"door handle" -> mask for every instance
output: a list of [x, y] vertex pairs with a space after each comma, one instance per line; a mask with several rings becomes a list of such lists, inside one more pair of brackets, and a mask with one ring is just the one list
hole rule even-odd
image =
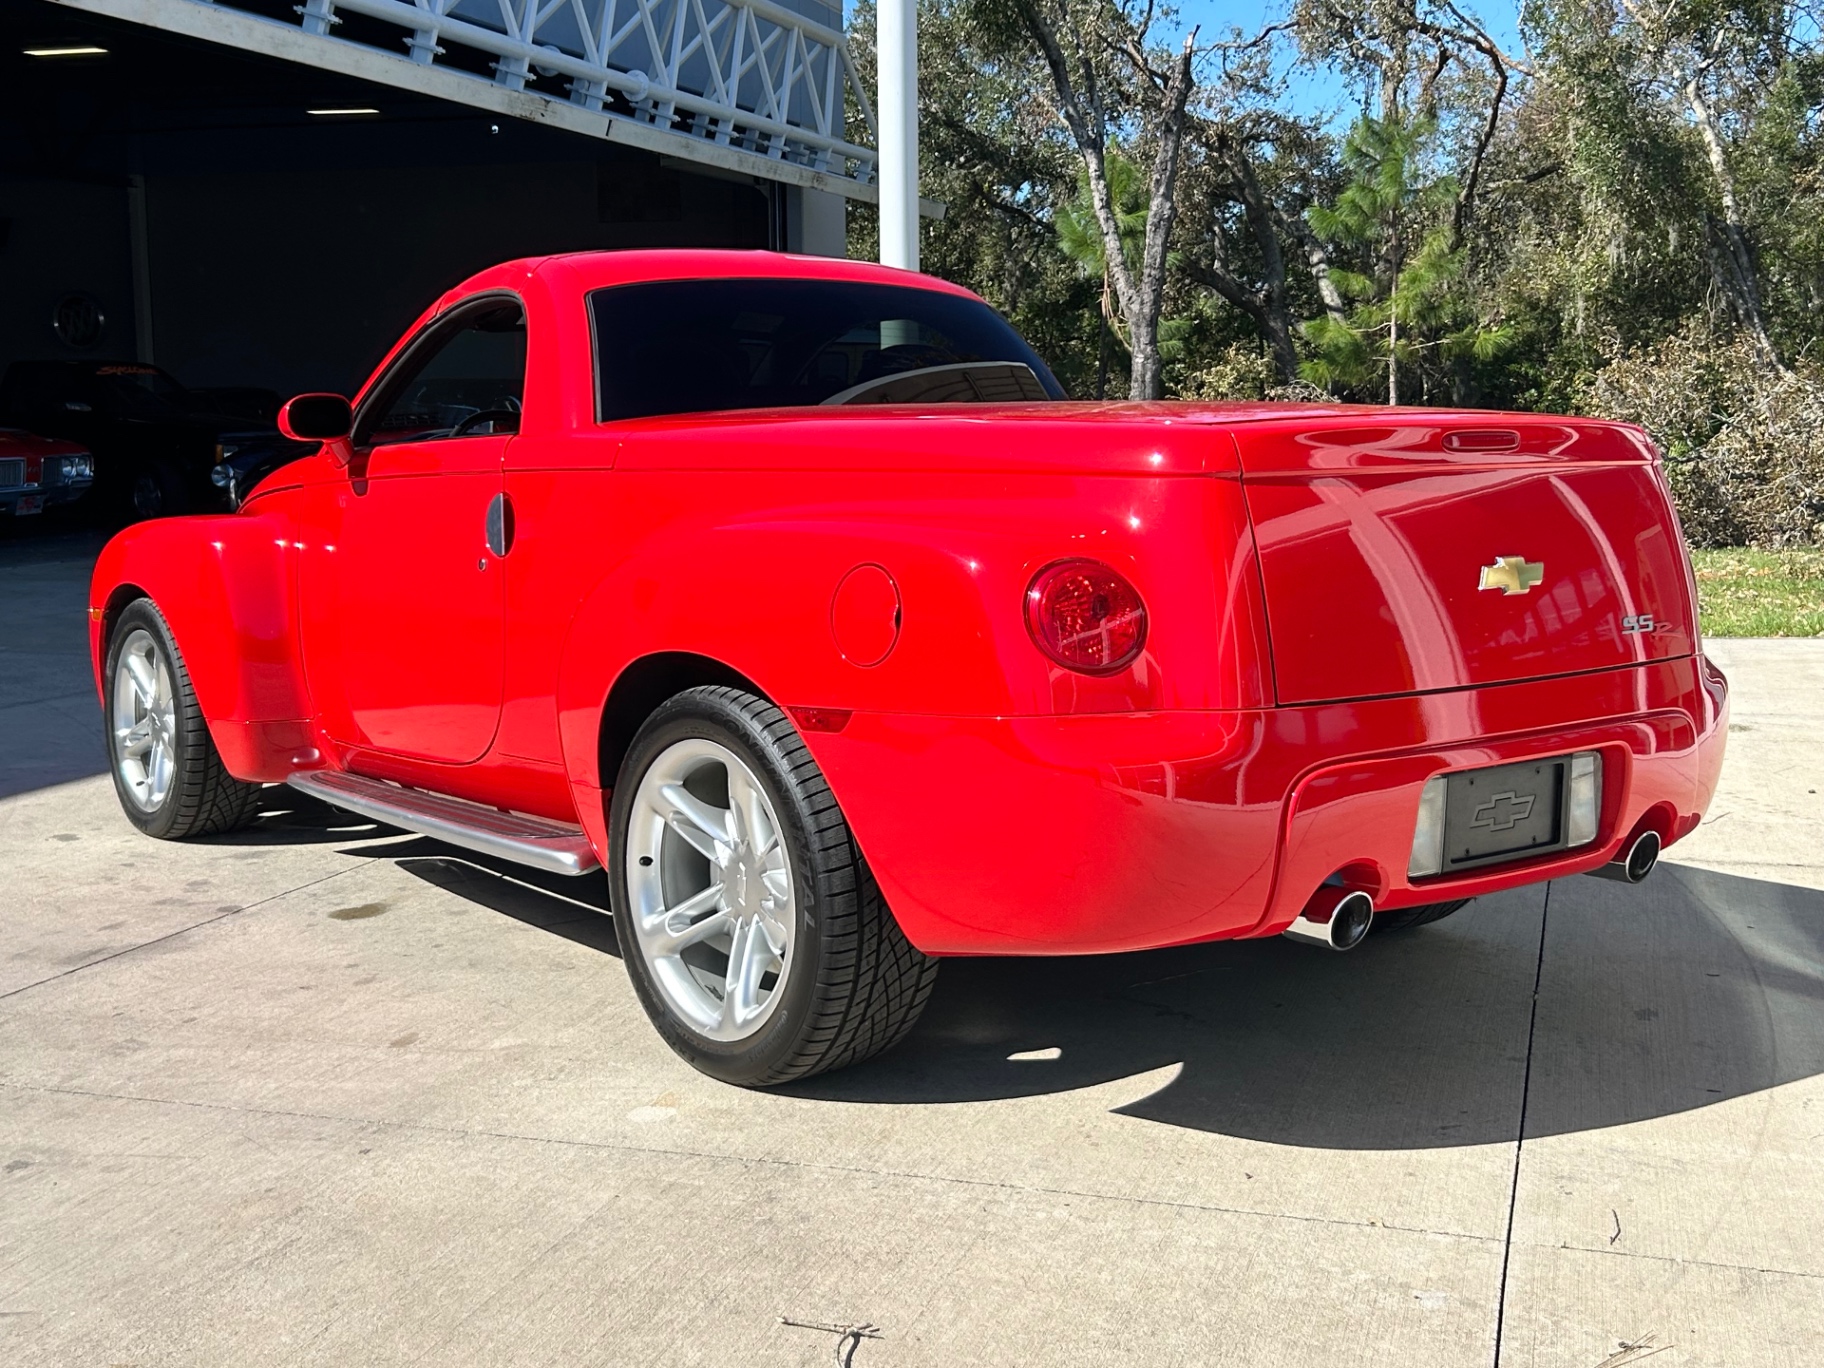
[[515, 522], [512, 502], [503, 491], [495, 495], [487, 509], [485, 535], [488, 548], [497, 557], [504, 557], [510, 552], [515, 534]]

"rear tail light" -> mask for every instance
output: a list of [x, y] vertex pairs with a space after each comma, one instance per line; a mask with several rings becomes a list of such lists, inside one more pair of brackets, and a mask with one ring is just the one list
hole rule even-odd
[[1050, 660], [1071, 670], [1088, 674], [1109, 674], [1128, 667], [1139, 657], [1146, 639], [1147, 613], [1137, 590], [1115, 570], [1098, 562], [1078, 559], [1059, 562], [1042, 570], [1033, 580], [1026, 595], [1026, 622], [1034, 642]]

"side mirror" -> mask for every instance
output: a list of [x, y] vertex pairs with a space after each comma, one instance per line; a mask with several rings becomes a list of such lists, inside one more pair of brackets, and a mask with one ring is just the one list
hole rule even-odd
[[348, 438], [352, 428], [352, 409], [349, 400], [339, 394], [313, 393], [296, 396], [285, 404], [278, 414], [277, 425], [282, 433], [293, 440], [331, 442]]

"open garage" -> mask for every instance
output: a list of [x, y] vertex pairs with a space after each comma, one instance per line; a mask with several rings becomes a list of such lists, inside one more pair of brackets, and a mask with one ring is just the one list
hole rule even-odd
[[[846, 195], [869, 196], [865, 168], [658, 99], [631, 102], [624, 91], [468, 47], [441, 33], [435, 63], [408, 61], [397, 26], [317, 5], [334, 37], [309, 34], [288, 3], [219, 7], [188, 0], [71, 4], [18, 0], [0, 10], [0, 361], [115, 360], [154, 364], [191, 388], [352, 391], [403, 328], [442, 290], [499, 259], [581, 249], [668, 246], [772, 248], [842, 255]], [[847, 57], [811, 43], [841, 16], [814, 0], [803, 0], [810, 39], [777, 24], [772, 31], [831, 63]], [[716, 88], [715, 71], [679, 83]]]

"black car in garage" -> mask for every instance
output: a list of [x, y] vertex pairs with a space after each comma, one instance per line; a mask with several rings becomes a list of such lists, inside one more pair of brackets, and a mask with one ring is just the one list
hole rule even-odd
[[230, 412], [218, 411], [208, 391], [191, 391], [154, 365], [129, 361], [18, 361], [9, 366], [0, 382], [0, 423], [78, 443], [94, 455], [94, 487], [90, 499], [109, 520], [149, 518], [222, 507], [223, 495], [210, 478], [217, 463], [242, 451], [291, 446], [270, 422], [255, 415], [266, 407], [237, 392]]

